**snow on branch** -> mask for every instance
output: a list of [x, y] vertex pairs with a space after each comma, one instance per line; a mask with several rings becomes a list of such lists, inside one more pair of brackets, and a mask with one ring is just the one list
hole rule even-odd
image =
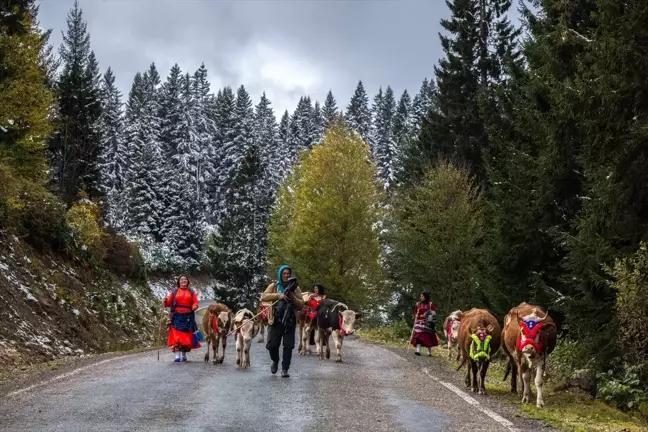
[[569, 29], [569, 31], [579, 38], [588, 43], [590, 43], [594, 42], [593, 40], [586, 37], [575, 30], [573, 29]]

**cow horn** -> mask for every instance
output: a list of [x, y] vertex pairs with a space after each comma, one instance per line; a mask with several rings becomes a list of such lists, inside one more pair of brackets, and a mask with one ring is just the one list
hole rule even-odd
[[519, 315], [519, 310], [517, 310], [516, 313], [517, 322], [520, 323], [522, 320]]
[[[543, 322], [547, 319], [548, 315], [548, 309], [545, 313], [544, 317], [538, 319], [540, 320], [537, 321], [541, 322]], [[536, 311], [536, 315], [537, 317], [537, 313]]]

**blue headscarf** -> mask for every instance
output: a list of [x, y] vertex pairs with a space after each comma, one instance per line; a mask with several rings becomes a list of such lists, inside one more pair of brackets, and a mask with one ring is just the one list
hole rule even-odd
[[285, 270], [286, 269], [291, 270], [290, 266], [286, 265], [283, 265], [279, 267], [277, 274], [277, 291], [279, 294], [283, 294], [285, 290], [282, 279], [281, 275], [284, 269]]

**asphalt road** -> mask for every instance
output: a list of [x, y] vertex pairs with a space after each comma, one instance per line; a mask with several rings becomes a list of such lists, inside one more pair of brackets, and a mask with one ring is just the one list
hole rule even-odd
[[518, 416], [515, 407], [498, 403], [494, 397], [472, 395], [460, 390], [460, 378], [438, 360], [397, 354], [382, 347], [364, 343], [351, 336], [344, 341], [342, 365], [330, 360], [320, 361], [315, 355], [300, 357], [295, 351], [290, 379], [270, 374], [270, 360], [264, 344], [253, 342], [251, 369], [241, 370], [236, 367], [233, 340], [229, 343], [224, 364], [203, 363], [204, 347], [190, 353], [188, 363], [173, 363], [171, 353], [165, 349], [158, 363], [155, 351], [107, 359], [67, 374], [62, 378], [36, 383], [33, 388], [11, 392], [0, 401], [0, 431], [228, 431], [438, 431], [546, 431], [536, 423]]

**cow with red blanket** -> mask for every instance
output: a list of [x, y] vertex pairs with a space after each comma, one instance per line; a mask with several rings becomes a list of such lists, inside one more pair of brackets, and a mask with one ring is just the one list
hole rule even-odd
[[[207, 341], [207, 350], [204, 359], [205, 363], [209, 361], [210, 353], [210, 344], [213, 348], [213, 364], [222, 364], [224, 360], [225, 351], [227, 343], [227, 334], [233, 330], [233, 314], [231, 310], [223, 304], [213, 304], [209, 306], [207, 313], [203, 316], [202, 323], [203, 332]], [[219, 342], [222, 343], [222, 355], [218, 356]]]
[[310, 345], [316, 344], [316, 351], [318, 355], [321, 353], [319, 338], [315, 339], [315, 331], [317, 327], [317, 310], [321, 302], [326, 298], [324, 285], [316, 284], [313, 289], [313, 293], [306, 292], [303, 294], [304, 308], [297, 313], [297, 322], [299, 330], [299, 342], [298, 351], [300, 355], [305, 355], [311, 353]]

